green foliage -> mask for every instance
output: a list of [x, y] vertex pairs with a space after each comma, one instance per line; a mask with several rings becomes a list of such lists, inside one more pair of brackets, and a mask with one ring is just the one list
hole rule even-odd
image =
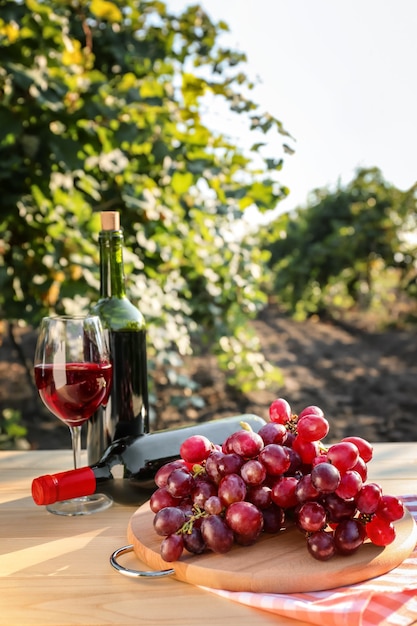
[[[243, 368], [246, 386], [270, 374], [268, 364], [258, 362], [259, 345], [247, 334], [247, 320], [266, 302], [262, 289], [265, 255], [249, 244], [239, 245], [233, 236], [235, 227], [247, 207], [254, 204], [262, 211], [271, 210], [289, 191], [276, 179], [283, 161], [263, 158], [260, 136], [272, 132], [288, 136], [281, 122], [263, 111], [248, 97], [253, 84], [240, 69], [245, 55], [222, 47], [218, 38], [228, 26], [213, 23], [199, 5], [189, 7], [180, 15], [171, 15], [162, 1], [126, 0], [122, 5], [106, 0], [0, 0], [0, 39], [2, 62], [0, 69], [0, 178], [2, 189], [2, 207], [0, 217], [0, 318], [21, 319], [35, 326], [45, 313], [85, 311], [98, 296], [98, 211], [120, 209], [126, 242], [127, 289], [148, 320], [151, 356], [163, 358], [173, 345], [182, 354], [191, 353], [193, 335], [201, 341], [216, 341], [227, 371], [232, 370], [235, 382], [241, 384], [238, 370]], [[203, 111], [207, 97], [223, 101], [236, 115], [242, 115], [255, 136], [251, 154], [246, 154], [228, 137], [205, 126]]]
[[324, 189], [315, 191], [308, 206], [296, 210], [293, 215], [283, 215], [273, 225], [269, 232], [263, 234], [263, 241], [271, 253], [270, 264], [275, 273], [274, 290], [281, 302], [300, 318], [336, 307], [346, 307], [357, 305], [366, 308], [370, 306], [375, 295], [375, 279], [381, 277], [381, 272], [396, 271], [397, 288], [416, 296], [416, 274], [415, 261], [417, 249], [417, 241], [415, 236], [417, 219], [416, 186], [404, 193], [386, 182], [377, 168], [359, 170], [353, 180], [344, 188], [338, 187], [335, 192]]
[[21, 416], [20, 411], [12, 409], [3, 409], [0, 414], [0, 449], [13, 449], [17, 447], [25, 450], [29, 445], [25, 438], [28, 430], [21, 424]]

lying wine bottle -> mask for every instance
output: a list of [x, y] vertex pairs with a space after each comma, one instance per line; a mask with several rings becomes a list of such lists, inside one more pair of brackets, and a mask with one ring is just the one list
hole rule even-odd
[[256, 432], [266, 423], [262, 418], [249, 414], [214, 420], [196, 425], [175, 429], [161, 430], [135, 438], [123, 438], [112, 443], [108, 448], [98, 463], [74, 470], [38, 477], [32, 482], [32, 498], [37, 505], [47, 505], [56, 502], [89, 495], [98, 492], [111, 496], [116, 502], [138, 506], [147, 499], [156, 488], [154, 478], [157, 471], [164, 464], [179, 457], [180, 446], [187, 437], [196, 434], [204, 435], [214, 444], [222, 444], [230, 434], [240, 429], [240, 423], [245, 422]]

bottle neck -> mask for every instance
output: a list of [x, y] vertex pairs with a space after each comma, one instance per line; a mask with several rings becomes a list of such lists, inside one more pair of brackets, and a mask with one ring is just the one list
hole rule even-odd
[[114, 231], [101, 231], [99, 235], [100, 255], [100, 298], [107, 298], [111, 297], [122, 298], [126, 296], [123, 257], [123, 249], [124, 239], [122, 230], [116, 230]]

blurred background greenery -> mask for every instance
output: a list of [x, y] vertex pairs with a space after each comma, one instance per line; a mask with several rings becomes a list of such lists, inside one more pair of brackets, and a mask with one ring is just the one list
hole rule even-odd
[[[105, 0], [0, 0], [0, 41], [2, 60], [0, 71], [0, 178], [2, 195], [0, 217], [0, 315], [3, 331], [19, 352], [18, 328], [36, 328], [41, 317], [52, 312], [86, 312], [97, 299], [99, 211], [119, 209], [126, 240], [125, 263], [128, 293], [147, 318], [152, 398], [157, 402], [152, 381], [162, 370], [167, 384], [187, 388], [187, 403], [201, 404], [198, 384], [180, 371], [183, 358], [191, 354], [214, 354], [229, 386], [245, 393], [254, 389], [281, 388], [281, 370], [267, 360], [251, 323], [271, 300], [289, 315], [303, 321], [313, 315], [341, 319], [354, 310], [373, 310], [383, 325], [414, 325], [416, 291], [416, 186], [404, 192], [387, 183], [378, 167], [358, 170], [353, 181], [335, 189], [313, 189], [309, 204], [250, 231], [241, 228], [244, 212], [255, 205], [262, 214], [273, 210], [287, 194], [284, 163], [294, 149], [294, 139], [281, 121], [259, 107], [252, 97], [253, 83], [245, 71], [245, 55], [221, 45], [227, 23], [214, 23], [199, 4], [173, 14], [163, 2], [127, 0], [122, 4]], [[224, 101], [230, 112], [243, 119], [254, 138], [250, 151], [242, 149], [238, 141], [204, 124], [204, 114], [213, 99]], [[0, 416], [0, 446], [23, 438], [18, 416], [6, 403]], [[270, 135], [282, 137], [282, 152], [271, 157], [266, 149]], [[404, 317], [391, 312], [391, 304], [406, 301]], [[30, 378], [30, 362], [22, 352], [22, 361]]]

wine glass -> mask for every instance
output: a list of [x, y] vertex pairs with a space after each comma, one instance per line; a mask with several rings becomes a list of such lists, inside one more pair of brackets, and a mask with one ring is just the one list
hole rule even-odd
[[[42, 401], [53, 414], [69, 426], [71, 436], [75, 470], [80, 467], [81, 453], [81, 436], [82, 424], [102, 405], [106, 404], [110, 391], [112, 376], [112, 367], [108, 344], [99, 317], [93, 315], [84, 317], [65, 316], [45, 317], [41, 322], [35, 352], [34, 365], [35, 383]], [[54, 503], [46, 508], [52, 513], [63, 515], [80, 515], [92, 513], [106, 509], [112, 504], [112, 500], [102, 493]]]

